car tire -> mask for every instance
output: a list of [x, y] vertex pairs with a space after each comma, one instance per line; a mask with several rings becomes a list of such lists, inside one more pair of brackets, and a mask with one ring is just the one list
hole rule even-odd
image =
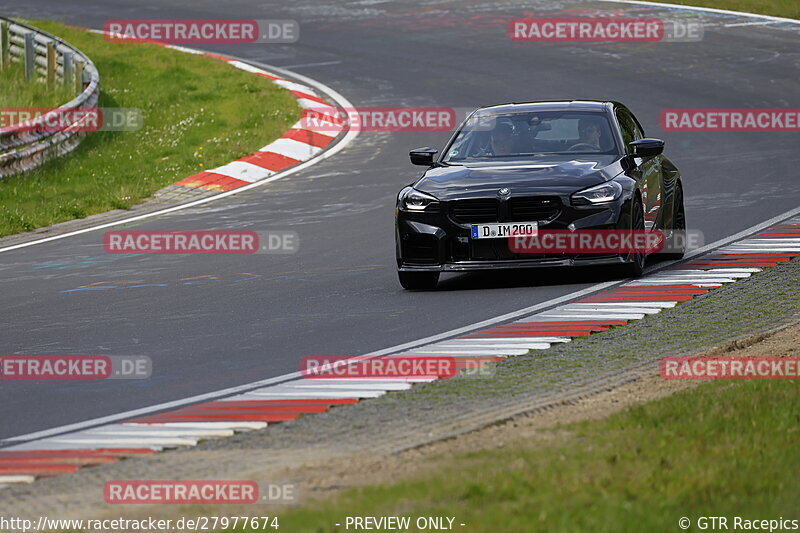
[[[637, 278], [643, 274], [646, 258], [645, 252], [634, 252], [629, 255], [631, 261], [624, 264], [619, 269], [620, 274], [627, 278], [628, 277]], [[636, 198], [632, 207], [631, 222], [631, 229], [635, 231], [643, 231], [645, 227], [644, 220], [644, 210], [641, 199]]]
[[431, 290], [435, 289], [439, 279], [439, 272], [408, 272], [398, 271], [399, 281], [403, 288], [409, 290]]
[[683, 194], [681, 186], [677, 184], [673, 206], [672, 236], [668, 245], [670, 249], [674, 249], [674, 252], [666, 253], [661, 256], [667, 260], [677, 260], [683, 258], [685, 253], [686, 243], [685, 235], [680, 239], [680, 243], [676, 245], [675, 231], [685, 232], [686, 228], [685, 211], [684, 207]]

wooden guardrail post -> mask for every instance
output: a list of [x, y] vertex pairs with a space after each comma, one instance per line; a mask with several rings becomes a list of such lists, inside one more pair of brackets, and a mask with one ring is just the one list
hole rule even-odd
[[66, 51], [63, 54], [63, 71], [62, 82], [65, 87], [69, 87], [74, 85], [74, 65], [73, 60], [74, 56], [72, 52]]
[[9, 23], [0, 20], [0, 70], [9, 67], [9, 50], [10, 46], [9, 33]]
[[35, 50], [35, 38], [33, 32], [26, 32], [24, 35], [24, 59], [25, 81], [32, 81], [35, 77], [35, 59], [36, 55]]
[[46, 78], [48, 87], [52, 87], [55, 85], [57, 64], [55, 43], [52, 41], [48, 41], [46, 45]]
[[84, 61], [76, 58], [75, 63], [75, 88], [77, 93], [81, 93], [83, 90], [83, 79], [84, 65]]

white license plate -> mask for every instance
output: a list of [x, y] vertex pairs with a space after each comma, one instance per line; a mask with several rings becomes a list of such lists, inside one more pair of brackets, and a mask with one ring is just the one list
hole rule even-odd
[[471, 227], [471, 239], [508, 238], [514, 236], [521, 236], [536, 237], [538, 230], [538, 222], [521, 222], [519, 223], [502, 223], [480, 224], [473, 224]]

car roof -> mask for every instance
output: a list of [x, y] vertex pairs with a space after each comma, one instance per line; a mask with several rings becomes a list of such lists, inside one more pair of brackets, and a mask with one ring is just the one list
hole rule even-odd
[[523, 102], [519, 103], [515, 102], [482, 107], [476, 112], [509, 113], [535, 111], [585, 111], [604, 112], [616, 107], [625, 107], [621, 104], [613, 101], [587, 100], [562, 100], [558, 101], [543, 101]]

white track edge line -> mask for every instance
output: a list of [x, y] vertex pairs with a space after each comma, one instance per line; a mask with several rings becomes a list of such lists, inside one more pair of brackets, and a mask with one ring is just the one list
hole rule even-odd
[[598, 0], [607, 3], [617, 3], [639, 5], [668, 8], [682, 10], [689, 10], [712, 13], [762, 19], [777, 22], [781, 22], [795, 24], [800, 24], [800, 20], [796, 19], [759, 14], [754, 13], [696, 6], [645, 1], [641, 0]]
[[[187, 203], [152, 212], [98, 225], [40, 239], [0, 248], [1, 253], [74, 236], [162, 215], [208, 203], [276, 181], [314, 165], [334, 155], [343, 149], [358, 136], [359, 131], [350, 128], [342, 139], [329, 149], [325, 150], [312, 158], [284, 171], [279, 172], [268, 178], [228, 191]], [[302, 75], [295, 74], [287, 70], [232, 56], [225, 56], [232, 59], [253, 64], [284, 75], [298, 79], [321, 91], [325, 95], [330, 97], [341, 107], [349, 109], [354, 107], [346, 98], [333, 89], [317, 81]]]
[[[220, 398], [303, 377], [301, 372], [292, 373], [191, 397], [66, 425], [0, 440], [0, 447], [17, 443], [21, 441], [30, 441], [131, 418], [186, 405]], [[401, 351], [455, 336], [462, 333], [501, 322], [545, 308], [553, 306], [566, 300], [572, 299], [616, 285], [620, 285], [632, 281], [627, 279], [602, 283], [516, 311], [439, 334], [367, 354], [362, 358], [369, 358]], [[769, 219], [737, 233], [714, 242], [689, 253], [681, 260], [664, 262], [663, 264], [646, 269], [646, 273], [657, 271], [686, 260], [716, 248], [720, 248], [730, 243], [800, 214], [800, 206]]]

